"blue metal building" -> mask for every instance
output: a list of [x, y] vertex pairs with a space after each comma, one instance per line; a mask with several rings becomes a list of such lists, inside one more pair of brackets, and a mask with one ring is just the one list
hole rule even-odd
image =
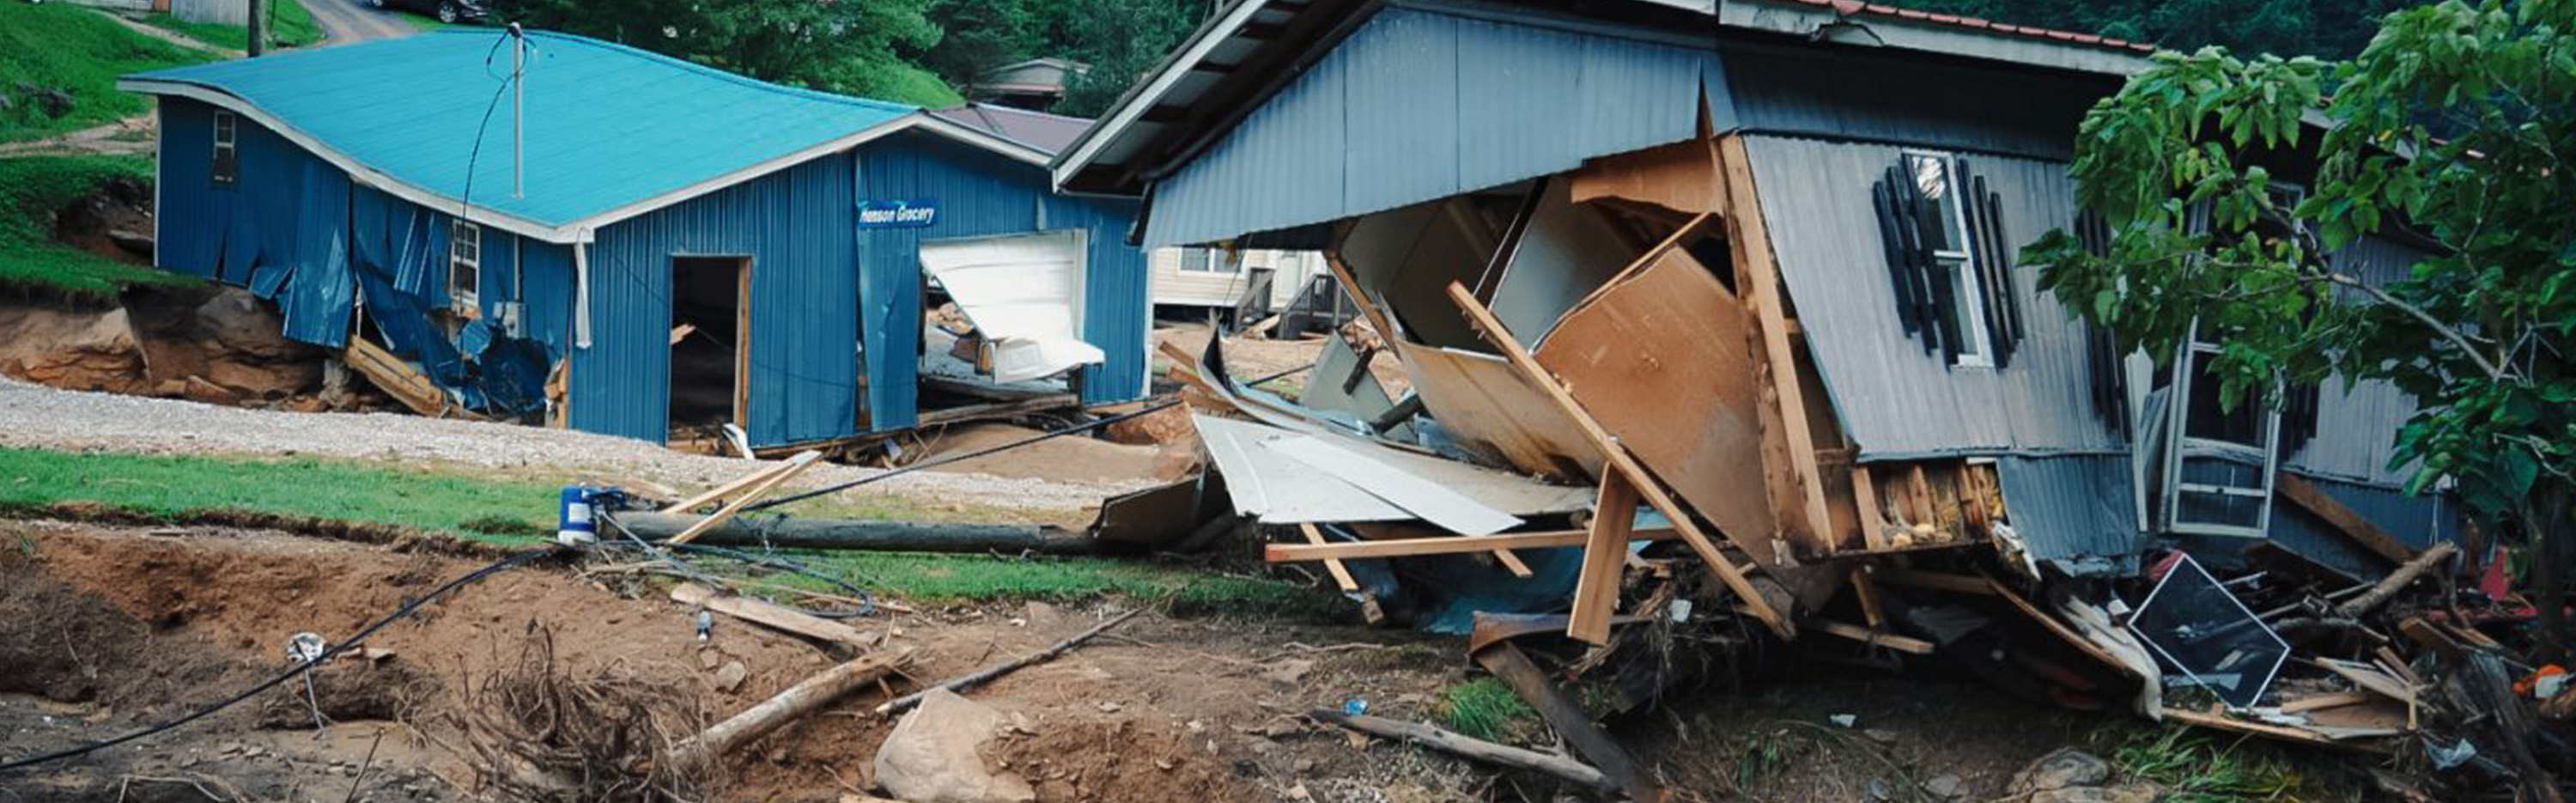
[[[1643, 445], [1639, 457], [1695, 506], [1771, 471], [1770, 519], [1755, 509], [1743, 518], [1770, 532], [1728, 535], [1758, 557], [1775, 538], [1828, 554], [1870, 529], [1872, 472], [1883, 482], [1917, 466], [1991, 468], [2027, 554], [2080, 571], [2113, 568], [2168, 537], [2239, 546], [2266, 539], [2321, 563], [2361, 573], [2380, 560], [2303, 508], [2271, 502], [2273, 476], [2295, 476], [2417, 547], [2456, 534], [2456, 511], [2440, 496], [2402, 493], [2412, 467], [2388, 465], [2391, 437], [2416, 403], [2384, 382], [2317, 389], [2306, 406], [2304, 431], [2380, 433], [2373, 437], [2256, 434], [2237, 462], [2209, 458], [2193, 428], [2209, 424], [2143, 355], [2121, 355], [2038, 287], [2038, 266], [2011, 264], [2021, 245], [2079, 221], [2067, 165], [2082, 112], [2147, 64], [2145, 48], [2124, 42], [1831, 0], [1618, 0], [1570, 5], [1519, 0], [1241, 0], [1228, 6], [1054, 164], [1059, 188], [1146, 196], [1145, 246], [1237, 240], [1330, 250], [1349, 267], [1351, 293], [1383, 308], [1423, 406], [1452, 434], [1533, 472], [1595, 454], [1539, 417], [1512, 417], [1514, 376], [1441, 291], [1453, 279], [1475, 290], [1551, 371], [1551, 332], [1611, 290], [1601, 282], [1696, 212], [1725, 222], [1688, 250], [1725, 283], [1724, 306], [1756, 307], [1736, 283], [1776, 279], [1780, 317], [1750, 326], [1769, 384], [1811, 427], [1746, 414], [1709, 416], [1763, 432], [1768, 452], [1662, 463]], [[1891, 277], [1894, 228], [1876, 200], [1904, 169], [1935, 163], [1986, 204], [1968, 214], [1976, 247], [1941, 257], [1983, 272], [1966, 313], [2013, 317], [1978, 354], [1934, 346]], [[2421, 244], [2374, 237], [2335, 257], [2344, 270], [2382, 280], [2404, 274]], [[1700, 425], [1706, 420], [1661, 410], [1603, 424], [1630, 445], [1710, 435], [1649, 424]], [[1662, 379], [1654, 367], [1594, 378], [1606, 410], [1620, 385]], [[1710, 380], [1669, 395], [1720, 405], [1739, 380]], [[1647, 364], [1682, 365], [1677, 345], [1632, 341], [1622, 345], [1668, 352]], [[1513, 285], [1524, 261], [1562, 282]], [[1584, 381], [1567, 376], [1574, 398], [1591, 407]], [[1617, 350], [1596, 342], [1583, 361]]]
[[[1122, 243], [1137, 211], [1133, 201], [1052, 193], [1044, 166], [1052, 150], [905, 106], [769, 84], [613, 44], [560, 34], [530, 33], [523, 82], [510, 84], [513, 43], [495, 31], [456, 31], [130, 75], [119, 86], [160, 97], [159, 266], [246, 287], [281, 304], [289, 337], [331, 348], [349, 347], [353, 333], [411, 363], [462, 408], [659, 442], [674, 430], [673, 405], [696, 395], [685, 376], [675, 397], [674, 326], [686, 325], [734, 354], [730, 419], [762, 447], [911, 427], [916, 421], [923, 332], [923, 245], [964, 238], [1079, 230], [1080, 337], [1105, 355], [1070, 380], [1089, 404], [1135, 399], [1145, 389], [1147, 314], [1144, 253]], [[729, 301], [731, 320], [702, 310]]]

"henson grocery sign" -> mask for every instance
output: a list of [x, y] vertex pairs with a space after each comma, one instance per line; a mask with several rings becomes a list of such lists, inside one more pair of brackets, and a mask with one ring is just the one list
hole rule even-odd
[[938, 202], [934, 199], [865, 200], [859, 205], [858, 222], [861, 228], [927, 227], [934, 223], [938, 213]]

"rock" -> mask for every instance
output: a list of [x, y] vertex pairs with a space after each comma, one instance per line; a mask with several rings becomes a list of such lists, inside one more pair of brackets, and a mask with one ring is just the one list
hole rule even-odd
[[202, 377], [195, 375], [190, 375], [183, 380], [185, 384], [183, 396], [191, 400], [213, 404], [231, 404], [238, 400], [238, 395], [232, 390], [208, 381]]
[[2016, 774], [2008, 788], [2016, 796], [2036, 792], [2102, 784], [2111, 777], [2111, 768], [2105, 760], [2088, 752], [2071, 747], [2058, 749], [2041, 757]]
[[715, 685], [719, 692], [730, 693], [741, 687], [748, 677], [748, 668], [741, 661], [730, 661], [715, 672]]
[[1310, 673], [1314, 665], [1313, 661], [1305, 659], [1285, 659], [1262, 671], [1261, 676], [1274, 683], [1284, 686], [1294, 686]]
[[1963, 780], [1955, 774], [1943, 774], [1924, 782], [1924, 789], [1933, 795], [1945, 799], [1954, 799], [1961, 796], [1963, 792]]
[[981, 752], [1007, 721], [1002, 713], [943, 689], [933, 690], [916, 709], [904, 716], [882, 744], [873, 762], [878, 785], [891, 796], [912, 803], [1024, 803], [1035, 799], [1034, 789], [1016, 774], [989, 770]]
[[2028, 797], [2026, 803], [2156, 803], [2163, 791], [2156, 784], [2140, 781], [2131, 781], [2108, 787], [2082, 786], [2035, 792]]
[[196, 308], [196, 326], [211, 339], [210, 349], [262, 360], [299, 359], [317, 355], [317, 349], [283, 337], [283, 318], [245, 289], [228, 287], [206, 299]]

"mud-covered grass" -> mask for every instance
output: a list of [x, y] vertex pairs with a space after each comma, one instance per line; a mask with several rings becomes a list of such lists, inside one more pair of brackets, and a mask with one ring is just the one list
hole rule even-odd
[[[307, 8], [295, 0], [275, 0], [267, 5], [270, 10], [269, 44], [278, 47], [301, 47], [319, 43], [325, 38], [322, 30]], [[191, 22], [179, 19], [165, 11], [144, 18], [147, 24], [173, 31], [209, 45], [238, 51], [248, 50], [248, 30], [246, 26]]]
[[[192, 285], [199, 279], [111, 260], [55, 241], [49, 229], [55, 211], [83, 197], [97, 193], [107, 182], [122, 178], [152, 179], [152, 162], [146, 157], [82, 156], [47, 156], [0, 159], [0, 293], [93, 306], [113, 305], [124, 288], [139, 285]], [[33, 7], [14, 3], [0, 6], [0, 39], [7, 39], [6, 18], [12, 10]], [[0, 51], [0, 67], [12, 56]]]
[[[105, 124], [145, 113], [151, 106], [145, 97], [116, 90], [114, 83], [119, 75], [213, 60], [212, 55], [135, 32], [94, 10], [73, 3], [0, 3], [0, 76], [7, 76], [0, 88], [14, 102], [11, 109], [0, 111], [0, 142], [33, 139]], [[56, 118], [15, 86], [20, 83], [65, 92], [74, 100], [68, 114]]]
[[[64, 505], [94, 507], [165, 521], [235, 520], [234, 512], [390, 526], [504, 545], [535, 543], [552, 535], [561, 483], [360, 461], [167, 456], [0, 448], [0, 514], [47, 516]], [[1076, 601], [1113, 596], [1167, 605], [1177, 615], [1260, 614], [1307, 620], [1327, 620], [1348, 607], [1329, 593], [1291, 582], [1126, 559], [807, 551], [792, 554], [800, 562], [876, 593], [930, 604], [1031, 601]], [[834, 506], [840, 514], [911, 508], [908, 503]], [[825, 580], [789, 575], [784, 582], [826, 592], [842, 590]]]

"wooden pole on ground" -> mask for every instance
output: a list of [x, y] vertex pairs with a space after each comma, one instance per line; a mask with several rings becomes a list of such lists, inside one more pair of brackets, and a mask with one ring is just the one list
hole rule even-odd
[[847, 662], [805, 680], [769, 699], [710, 727], [705, 731], [678, 746], [676, 753], [711, 761], [755, 740], [804, 715], [863, 686], [871, 684], [909, 660], [912, 650], [908, 648], [892, 653], [878, 653]]
[[1308, 714], [1310, 718], [1366, 734], [1409, 741], [1466, 758], [1506, 767], [1545, 773], [1597, 792], [1611, 793], [1619, 790], [1600, 770], [1570, 758], [1511, 747], [1473, 738], [1428, 725], [1318, 708]]

